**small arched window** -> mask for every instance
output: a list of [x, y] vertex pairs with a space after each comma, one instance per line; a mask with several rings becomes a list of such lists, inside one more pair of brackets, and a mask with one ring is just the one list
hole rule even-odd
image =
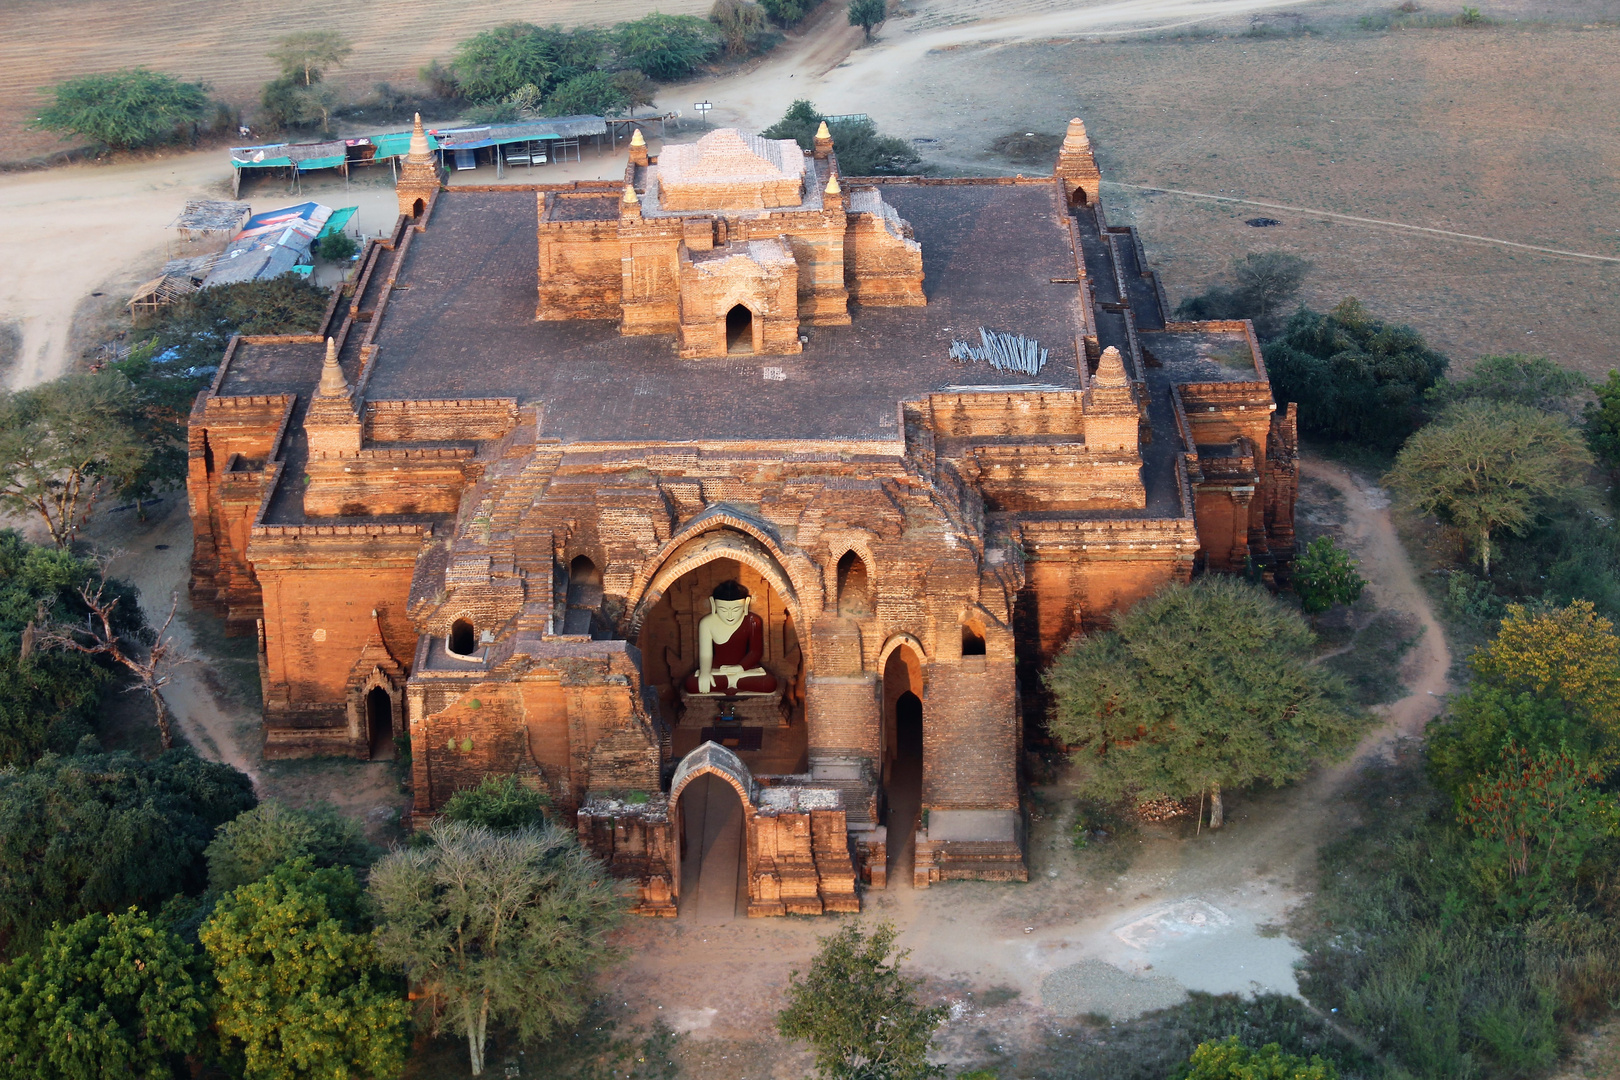
[[463, 618], [453, 621], [447, 639], [447, 648], [450, 653], [463, 656], [472, 655], [476, 650], [477, 636], [473, 623], [467, 619]]
[[584, 555], [580, 555], [571, 560], [569, 572], [569, 580], [571, 584], [584, 585], [602, 585], [602, 573], [591, 559]]
[[970, 624], [964, 624], [962, 628], [962, 653], [963, 657], [976, 656], [983, 657], [986, 653], [985, 637], [977, 628]]
[[863, 617], [870, 614], [872, 610], [871, 588], [867, 566], [859, 554], [852, 550], [845, 553], [837, 563], [836, 587], [838, 614], [842, 616]]

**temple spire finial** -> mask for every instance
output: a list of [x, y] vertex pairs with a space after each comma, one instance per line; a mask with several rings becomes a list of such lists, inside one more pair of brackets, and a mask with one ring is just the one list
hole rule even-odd
[[328, 397], [337, 396], [348, 397], [349, 387], [339, 364], [337, 347], [334, 338], [327, 337], [326, 352], [319, 387], [319, 395]]
[[833, 141], [829, 127], [825, 120], [821, 120], [815, 135], [813, 154], [818, 159], [828, 157], [833, 148]]
[[420, 161], [430, 159], [431, 151], [421, 119], [420, 114], [415, 113], [408, 154], [410, 159]]

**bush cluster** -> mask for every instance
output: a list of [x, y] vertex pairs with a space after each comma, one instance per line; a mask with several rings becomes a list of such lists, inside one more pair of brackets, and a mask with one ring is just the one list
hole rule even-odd
[[[870, 119], [827, 120], [841, 173], [847, 176], [896, 175], [913, 171], [921, 159], [906, 140], [879, 134]], [[808, 100], [801, 99], [793, 102], [781, 119], [760, 134], [767, 139], [793, 139], [806, 151], [813, 150], [816, 132], [826, 117]]]

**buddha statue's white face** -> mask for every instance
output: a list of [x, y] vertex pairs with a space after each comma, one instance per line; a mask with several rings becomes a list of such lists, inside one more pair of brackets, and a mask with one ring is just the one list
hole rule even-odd
[[727, 626], [736, 626], [746, 614], [749, 606], [750, 598], [745, 598], [737, 600], [723, 600], [711, 598], [711, 608], [713, 613], [721, 623]]

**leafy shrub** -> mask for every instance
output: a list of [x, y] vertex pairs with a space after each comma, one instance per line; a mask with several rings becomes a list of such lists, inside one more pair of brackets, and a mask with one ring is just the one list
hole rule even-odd
[[[840, 170], [846, 176], [905, 174], [920, 162], [920, 158], [905, 140], [879, 135], [870, 120], [828, 121]], [[801, 99], [792, 103], [782, 119], [760, 134], [766, 139], [793, 139], [805, 150], [813, 150], [816, 131], [825, 118], [810, 101]]]
[[1442, 378], [1429, 392], [1429, 398], [1439, 407], [1467, 401], [1479, 400], [1501, 404], [1517, 404], [1545, 412], [1563, 412], [1573, 414], [1572, 401], [1589, 389], [1590, 384], [1584, 375], [1560, 367], [1544, 357], [1521, 354], [1481, 356], [1467, 376], [1458, 379]]
[[139, 67], [100, 74], [88, 75], [63, 82], [52, 89], [53, 102], [30, 124], [31, 128], [53, 130], [84, 138], [114, 149], [128, 149], [184, 141], [209, 117], [210, 107], [205, 86], [181, 81], [173, 76]]
[[706, 20], [693, 16], [680, 16], [655, 13], [636, 20], [617, 24], [613, 30], [613, 41], [621, 59], [654, 79], [669, 81], [688, 77], [700, 66], [713, 58], [721, 48], [720, 32]]
[[1302, 308], [1288, 320], [1280, 337], [1266, 345], [1264, 355], [1277, 403], [1298, 402], [1300, 427], [1306, 435], [1393, 450], [1424, 422], [1424, 396], [1447, 369], [1448, 359], [1428, 347], [1416, 330], [1376, 320], [1352, 297], [1325, 314]]
[[1304, 553], [1295, 561], [1291, 586], [1301, 599], [1304, 610], [1310, 614], [1319, 614], [1338, 604], [1351, 605], [1358, 600], [1367, 583], [1357, 572], [1357, 563], [1345, 552], [1337, 547], [1331, 537], [1323, 536], [1312, 541]]
[[315, 253], [318, 257], [334, 262], [344, 262], [352, 259], [359, 249], [354, 239], [347, 234], [340, 231], [331, 233], [321, 239], [315, 247]]
[[803, 20], [816, 8], [820, 6], [821, 0], [760, 0], [760, 4], [773, 21], [784, 27], [793, 27]]
[[501, 831], [543, 826], [551, 801], [548, 793], [525, 786], [515, 775], [486, 776], [477, 787], [457, 791], [444, 806], [443, 813], [450, 820]]
[[1593, 388], [1595, 400], [1587, 405], [1584, 416], [1586, 432], [1589, 444], [1599, 461], [1612, 471], [1620, 467], [1620, 370], [1611, 369], [1605, 381]]
[[1501, 765], [1501, 756], [1510, 744], [1534, 752], [1570, 749], [1590, 761], [1597, 748], [1596, 733], [1557, 702], [1495, 686], [1475, 684], [1449, 704], [1445, 713], [1430, 725], [1427, 736], [1427, 755], [1430, 774], [1441, 789], [1460, 800], [1468, 784]]
[[314, 868], [337, 866], [360, 868], [368, 866], [381, 854], [366, 840], [359, 826], [327, 803], [308, 809], [295, 809], [270, 799], [221, 826], [205, 852], [210, 889], [223, 893], [260, 880], [279, 867], [307, 857]]
[[1233, 261], [1230, 271], [1234, 286], [1216, 285], [1206, 292], [1182, 301], [1175, 311], [1175, 318], [1189, 320], [1229, 320], [1248, 319], [1253, 321], [1257, 334], [1264, 339], [1274, 336], [1280, 315], [1297, 294], [1312, 265], [1308, 260], [1286, 253], [1274, 252], [1250, 253]]
[[504, 99], [525, 85], [535, 86], [542, 96], [566, 80], [601, 66], [606, 58], [605, 41], [600, 32], [585, 30], [570, 32], [556, 26], [544, 28], [525, 22], [508, 22], [482, 32], [460, 43], [449, 67], [457, 95], [481, 101]]
[[1308, 1060], [1298, 1055], [1283, 1052], [1278, 1044], [1269, 1044], [1256, 1051], [1240, 1043], [1235, 1035], [1218, 1042], [1212, 1041], [1201, 1043], [1193, 1052], [1184, 1071], [1177, 1073], [1178, 1080], [1338, 1080], [1338, 1070], [1332, 1063], [1314, 1055]]
[[581, 115], [611, 115], [624, 111], [631, 103], [622, 80], [615, 75], [604, 71], [593, 71], [576, 75], [553, 90], [547, 101], [547, 111], [554, 116]]

